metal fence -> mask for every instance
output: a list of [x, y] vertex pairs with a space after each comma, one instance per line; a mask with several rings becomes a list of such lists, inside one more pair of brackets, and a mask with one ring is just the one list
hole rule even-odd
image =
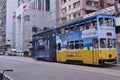
[[12, 79], [8, 76], [5, 74], [3, 73], [6, 71], [14, 71], [12, 70], [3, 70], [3, 72], [0, 72], [0, 80], [14, 80]]

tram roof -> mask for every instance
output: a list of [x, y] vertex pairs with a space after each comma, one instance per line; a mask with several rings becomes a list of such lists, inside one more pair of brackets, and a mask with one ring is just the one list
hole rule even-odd
[[65, 28], [63, 27], [67, 26], [78, 23], [78, 22], [82, 22], [87, 20], [97, 18], [99, 16], [109, 16], [114, 17], [114, 16], [107, 14], [97, 14], [97, 15], [86, 18], [79, 20], [74, 21], [70, 23], [66, 24], [62, 26], [57, 27], [56, 29]]
[[34, 36], [44, 33], [48, 31], [54, 30], [52, 29], [46, 29], [48, 30], [44, 30], [38, 33], [32, 35]]

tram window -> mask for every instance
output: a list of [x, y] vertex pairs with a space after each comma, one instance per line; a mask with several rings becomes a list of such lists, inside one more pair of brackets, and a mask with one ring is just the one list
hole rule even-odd
[[51, 31], [50, 30], [49, 36], [52, 37], [54, 33]]
[[106, 48], [106, 39], [105, 38], [101, 38], [100, 41], [100, 48]]
[[112, 48], [112, 40], [110, 39], [108, 39], [107, 43], [107, 47], [110, 48]]
[[91, 26], [90, 21], [87, 21], [86, 24], [86, 29], [89, 29]]
[[53, 44], [53, 49], [57, 50], [56, 49], [56, 46], [57, 45]]
[[73, 24], [70, 28], [70, 32], [74, 32], [74, 27]]
[[37, 45], [37, 43], [35, 43], [35, 50], [37, 51], [38, 50]]
[[49, 45], [51, 50], [55, 49], [54, 48], [54, 45], [52, 44]]
[[83, 49], [84, 47], [83, 40], [80, 40], [80, 44], [79, 45], [80, 49]]
[[108, 20], [108, 26], [113, 26], [113, 21], [110, 17]]
[[52, 36], [51, 35], [50, 31], [49, 33], [48, 31], [48, 37]]
[[116, 40], [114, 38], [112, 41], [112, 47], [115, 48], [116, 48]]
[[77, 24], [76, 23], [75, 30], [76, 32], [79, 31], [79, 26], [81, 25]]
[[115, 26], [115, 20], [113, 18], [113, 26]]
[[57, 35], [61, 34], [60, 30], [56, 30], [56, 35], [59, 36]]
[[35, 36], [35, 39], [37, 39], [37, 36]]
[[74, 41], [70, 42], [70, 49], [74, 49], [75, 45], [74, 47], [74, 42], [72, 42]]
[[95, 39], [93, 41], [93, 48], [98, 48], [98, 41], [99, 40]]
[[70, 29], [68, 28], [66, 28], [65, 31], [66, 34], [70, 32]]
[[39, 49], [39, 43], [35, 43], [35, 50], [38, 51]]
[[79, 49], [79, 41], [75, 41], [75, 49]]
[[61, 43], [58, 43], [58, 50], [61, 50]]
[[69, 49], [69, 42], [67, 42], [66, 48]]
[[61, 34], [64, 34], [65, 32], [64, 28], [61, 28]]
[[45, 34], [42, 35], [44, 39], [46, 36]]
[[47, 38], [49, 38], [49, 32], [47, 32], [46, 35]]
[[105, 26], [112, 26], [112, 19], [110, 18], [105, 18]]
[[35, 40], [35, 37], [32, 37], [32, 40]]
[[93, 19], [92, 24], [93, 29], [95, 26], [96, 28], [97, 23], [96, 19]]
[[110, 18], [105, 18], [105, 26], [112, 26], [112, 19]]
[[80, 31], [84, 30], [84, 24], [82, 22], [80, 25]]
[[41, 51], [44, 51], [45, 49], [45, 47], [43, 46], [39, 46], [39, 50]]
[[100, 26], [104, 26], [104, 19], [103, 18], [99, 18], [99, 24]]

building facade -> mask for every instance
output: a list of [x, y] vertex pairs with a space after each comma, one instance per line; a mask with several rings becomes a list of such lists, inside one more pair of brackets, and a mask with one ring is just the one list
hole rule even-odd
[[60, 10], [59, 8], [60, 12], [59, 10], [60, 14], [60, 24], [64, 24], [73, 20], [75, 20], [83, 18], [83, 15], [88, 14], [92, 12], [97, 11], [101, 9], [105, 8], [112, 5], [113, 4], [113, 0], [59, 0], [60, 6]]
[[[18, 0], [7, 0], [7, 5], [6, 12], [7, 10], [6, 17], [6, 43], [8, 46], [9, 44], [11, 48], [15, 48], [15, 24], [13, 18], [14, 18], [15, 10], [18, 6]], [[13, 4], [14, 2], [14, 6]]]
[[5, 38], [6, 34], [5, 32], [6, 26], [6, 0], [0, 0], [0, 51], [3, 50], [1, 51], [5, 51], [5, 46], [6, 36]]
[[15, 14], [16, 12], [15, 25], [16, 29], [15, 32], [16, 30], [15, 47], [18, 53], [19, 52], [20, 52], [28, 50], [31, 47], [29, 46], [31, 41], [32, 41], [32, 35], [35, 33], [37, 33], [41, 31], [46, 28], [52, 28], [56, 26], [57, 26], [57, 22], [56, 20], [58, 16], [57, 15], [57, 11], [55, 11], [59, 9], [56, 9], [57, 4], [55, 4], [59, 1], [53, 0], [29, 0], [28, 2], [26, 1], [24, 2], [17, 8]]
[[57, 13], [59, 9], [58, 10], [59, 5], [58, 7], [59, 1], [57, 0], [14, 0], [17, 1], [13, 3], [16, 5], [12, 5], [13, 1], [9, 0], [8, 0], [7, 7], [8, 7], [7, 11], [8, 9], [7, 18], [7, 22], [6, 27], [7, 25], [6, 32], [6, 44], [10, 45], [11, 47], [9, 48], [14, 48], [19, 52], [23, 51], [28, 50], [29, 41], [30, 43], [32, 39], [32, 34], [39, 32], [45, 28], [47, 27], [48, 29], [48, 27], [52, 28], [57, 26], [58, 24], [56, 20], [57, 20], [59, 15], [57, 14], [59, 13]]
[[41, 11], [35, 10], [37, 11], [28, 9], [27, 10], [21, 9], [23, 8], [22, 5], [18, 8], [17, 8], [16, 12], [15, 25], [15, 29], [16, 33], [14, 34], [16, 34], [15, 39], [16, 40], [15, 43], [15, 48], [17, 51], [18, 52], [28, 51], [29, 49], [28, 50], [31, 40], [32, 42], [32, 35], [35, 33], [37, 33], [44, 29], [44, 27], [48, 27], [49, 25], [49, 23], [48, 23], [50, 20], [50, 13], [48, 12]]

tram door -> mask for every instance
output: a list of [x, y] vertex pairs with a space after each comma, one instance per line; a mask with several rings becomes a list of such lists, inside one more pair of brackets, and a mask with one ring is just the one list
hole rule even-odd
[[99, 50], [98, 45], [98, 39], [93, 39], [92, 45], [93, 44], [92, 54], [93, 60], [93, 64], [98, 64], [98, 58], [99, 52], [98, 48]]

